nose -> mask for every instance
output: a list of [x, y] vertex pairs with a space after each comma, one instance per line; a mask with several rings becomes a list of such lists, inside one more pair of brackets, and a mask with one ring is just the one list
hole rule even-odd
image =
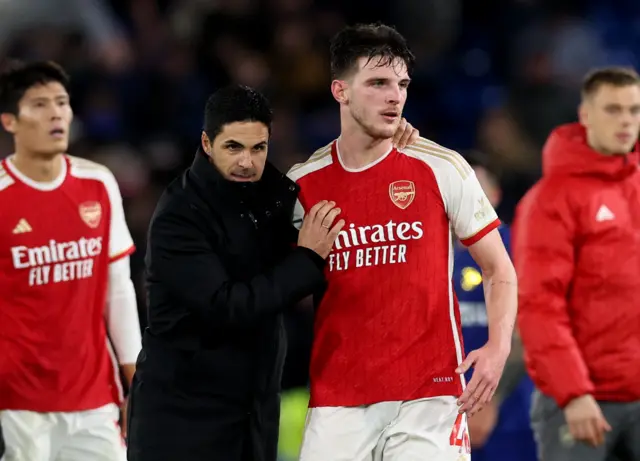
[[242, 152], [242, 153], [238, 163], [240, 167], [247, 169], [252, 167], [252, 161], [251, 154], [247, 151], [246, 150]]
[[58, 105], [54, 103], [53, 108], [53, 109], [51, 113], [53, 119], [57, 120], [62, 118], [64, 109]]
[[634, 123], [634, 121], [638, 119], [637, 115], [633, 113], [634, 112], [630, 110], [628, 111], [624, 111], [623, 114], [622, 119], [622, 123], [626, 126], [630, 125]]
[[387, 103], [392, 104], [399, 104], [401, 100], [402, 94], [399, 85], [391, 85], [389, 91], [387, 95]]

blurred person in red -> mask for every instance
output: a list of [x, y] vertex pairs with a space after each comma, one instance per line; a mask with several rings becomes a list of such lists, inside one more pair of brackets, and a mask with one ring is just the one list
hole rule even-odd
[[50, 61], [15, 65], [0, 75], [0, 120], [4, 129], [13, 136], [16, 151], [0, 163], [0, 291], [3, 295], [0, 312], [0, 422], [6, 446], [5, 459], [15, 461], [94, 461], [125, 461], [126, 454], [119, 422], [119, 405], [123, 401], [120, 371], [130, 384], [141, 343], [135, 292], [130, 277], [129, 256], [135, 249], [125, 219], [119, 188], [112, 173], [101, 165], [65, 154], [73, 115], [67, 90], [68, 77], [62, 68]]
[[[469, 164], [458, 154], [422, 137], [407, 145], [394, 145], [393, 136], [401, 122], [414, 60], [404, 38], [392, 27], [378, 24], [347, 27], [336, 35], [331, 43], [332, 93], [340, 108], [341, 136], [312, 155], [307, 162], [294, 166], [288, 174], [301, 188], [295, 220], [299, 223], [320, 195], [336, 202], [346, 222], [327, 261], [327, 288], [318, 300], [310, 372], [310, 406], [301, 453], [301, 461], [403, 460], [463, 461], [471, 458], [466, 418], [492, 399], [509, 352], [516, 311], [517, 277], [497, 229], [500, 222]], [[489, 342], [464, 358], [459, 311], [452, 284], [454, 234], [470, 251], [485, 277], [489, 323]], [[466, 387], [464, 372], [473, 365], [476, 373]]]
[[513, 252], [520, 283], [520, 311], [518, 319], [528, 370], [537, 388], [531, 415], [540, 458], [546, 461], [603, 461], [616, 451], [621, 459], [640, 459], [640, 363], [636, 357], [640, 348], [640, 280], [637, 276], [640, 266], [640, 177], [637, 139], [640, 128], [640, 78], [634, 70], [622, 68], [607, 68], [594, 71], [584, 79], [578, 123], [560, 126], [552, 132], [543, 149], [543, 177], [524, 197], [517, 207], [513, 238]]

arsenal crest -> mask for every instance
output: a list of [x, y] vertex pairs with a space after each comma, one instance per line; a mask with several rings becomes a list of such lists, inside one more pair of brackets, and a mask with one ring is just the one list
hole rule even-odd
[[91, 228], [96, 228], [100, 223], [102, 215], [102, 211], [101, 206], [99, 202], [91, 201], [93, 202], [86, 202], [82, 203], [79, 207], [79, 213], [82, 220]]
[[391, 201], [398, 207], [401, 209], [405, 209], [414, 201], [416, 190], [415, 185], [412, 181], [404, 180], [400, 180], [394, 182], [389, 185], [389, 193]]

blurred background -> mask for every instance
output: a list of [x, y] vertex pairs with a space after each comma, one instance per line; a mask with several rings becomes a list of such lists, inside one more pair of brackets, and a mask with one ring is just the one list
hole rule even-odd
[[[404, 116], [426, 137], [461, 152], [481, 151], [497, 174], [504, 194], [498, 213], [508, 223], [518, 200], [540, 174], [540, 149], [553, 126], [576, 119], [580, 80], [589, 67], [607, 65], [637, 65], [640, 57], [640, 2], [636, 0], [366, 0], [47, 0], [0, 0], [0, 62], [10, 58], [56, 60], [72, 74], [72, 101], [76, 116], [70, 153], [109, 165], [121, 185], [129, 224], [138, 248], [132, 260], [143, 326], [145, 321], [142, 275], [147, 224], [163, 187], [191, 162], [199, 141], [204, 104], [209, 93], [229, 82], [248, 84], [266, 92], [274, 103], [276, 118], [269, 156], [284, 171], [336, 137], [339, 131], [338, 108], [329, 91], [328, 39], [345, 24], [378, 21], [393, 25], [408, 38], [418, 60]], [[311, 307], [302, 304], [287, 320], [291, 340], [284, 385], [289, 391], [283, 405], [282, 455], [285, 460], [294, 460], [306, 409], [307, 362], [311, 338]], [[13, 151], [10, 138], [0, 135], [0, 157]]]

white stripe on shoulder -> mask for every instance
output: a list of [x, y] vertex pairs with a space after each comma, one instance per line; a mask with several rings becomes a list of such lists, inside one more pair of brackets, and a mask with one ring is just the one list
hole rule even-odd
[[0, 191], [7, 189], [10, 186], [15, 183], [14, 179], [10, 176], [4, 167], [4, 166], [1, 161], [0, 164]]
[[332, 164], [332, 150], [333, 140], [332, 142], [318, 150], [305, 162], [294, 165], [286, 175], [296, 183], [302, 177], [319, 170]]
[[109, 168], [101, 164], [88, 160], [76, 157], [69, 156], [71, 165], [71, 175], [77, 178], [82, 179], [96, 180], [102, 182], [107, 192], [110, 204], [112, 208], [121, 207], [122, 198], [118, 183], [115, 177]]
[[449, 170], [454, 169], [463, 180], [473, 174], [473, 170], [468, 163], [458, 152], [444, 147], [430, 140], [423, 138], [419, 138], [416, 142], [401, 151], [404, 154], [422, 161], [435, 170]]
[[116, 197], [119, 196], [119, 190], [116, 179], [108, 167], [90, 160], [77, 157], [67, 156], [70, 160], [70, 175], [76, 178], [83, 179], [96, 180], [102, 182], [109, 192], [110, 199], [115, 190], [117, 193]]
[[6, 190], [8, 188], [16, 182], [9, 175], [5, 175], [7, 176], [0, 177], [0, 191]]
[[79, 171], [97, 171], [106, 172], [110, 173], [109, 169], [105, 166], [96, 162], [86, 159], [78, 157], [72, 156], [68, 156], [72, 170]]

